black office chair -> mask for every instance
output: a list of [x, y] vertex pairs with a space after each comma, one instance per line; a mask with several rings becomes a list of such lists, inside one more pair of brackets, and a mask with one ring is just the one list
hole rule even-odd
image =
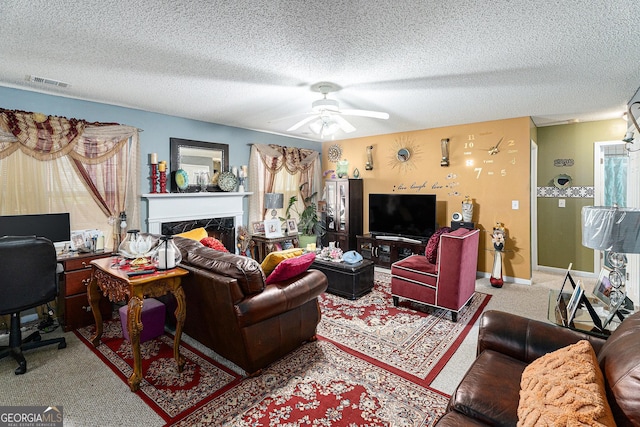
[[0, 305], [0, 315], [11, 314], [9, 347], [0, 347], [0, 359], [10, 355], [19, 363], [19, 367], [14, 371], [16, 375], [26, 373], [26, 361], [22, 353], [25, 350], [36, 348], [57, 343], [59, 350], [66, 347], [65, 337], [46, 340], [42, 340], [38, 330], [23, 340], [20, 326], [20, 312], [24, 310], [45, 304], [55, 299], [58, 292], [58, 275], [56, 271], [57, 261], [55, 248], [51, 241], [43, 237], [27, 236], [5, 236], [0, 238]]

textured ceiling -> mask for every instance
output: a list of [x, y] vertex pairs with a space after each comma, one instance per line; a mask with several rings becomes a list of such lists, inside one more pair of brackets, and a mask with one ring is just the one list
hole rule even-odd
[[[68, 0], [4, 0], [0, 2], [0, 85], [100, 102], [205, 121], [317, 140], [306, 125], [290, 133], [285, 130], [301, 119], [320, 95], [309, 87], [320, 81], [335, 82], [343, 89], [328, 96], [339, 101], [341, 107], [389, 112], [389, 120], [347, 117], [358, 131], [334, 135], [340, 139], [532, 115], [537, 125], [619, 117], [640, 84], [640, 2], [636, 0], [581, 1], [576, 0], [452, 1], [418, 0], [396, 1], [315, 1], [239, 0], [233, 1], [105, 0], [94, 2]], [[71, 84], [63, 88], [25, 81], [30, 74]]]

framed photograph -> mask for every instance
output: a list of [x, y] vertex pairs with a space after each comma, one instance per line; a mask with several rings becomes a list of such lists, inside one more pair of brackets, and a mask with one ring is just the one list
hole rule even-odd
[[569, 301], [567, 304], [567, 320], [568, 324], [571, 324], [575, 317], [577, 309], [580, 305], [581, 300], [584, 293], [584, 289], [582, 285], [582, 281], [578, 280], [576, 287], [573, 292]]
[[85, 238], [85, 230], [71, 231], [71, 251], [83, 251], [88, 249]]
[[611, 304], [610, 295], [613, 287], [609, 279], [609, 275], [611, 271], [608, 267], [603, 267], [593, 289], [593, 295], [608, 306]]
[[252, 226], [253, 234], [264, 234], [265, 232], [265, 225], [263, 221], [256, 221], [252, 223]]
[[575, 283], [573, 283], [573, 279], [570, 274], [570, 272], [572, 268], [572, 263], [570, 263], [567, 269], [562, 285], [558, 294], [557, 301], [558, 304], [562, 299], [562, 296], [566, 283], [569, 282], [572, 284], [572, 288], [575, 288]]
[[283, 236], [279, 219], [273, 219], [269, 220], [264, 220], [264, 227], [265, 237], [270, 238], [277, 237], [281, 237]]
[[295, 220], [289, 219], [287, 221], [287, 225], [288, 233], [297, 233], [298, 231], [297, 224]]

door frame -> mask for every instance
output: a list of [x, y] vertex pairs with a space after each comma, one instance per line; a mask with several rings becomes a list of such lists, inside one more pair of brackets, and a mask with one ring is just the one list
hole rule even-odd
[[[594, 206], [602, 206], [604, 202], [604, 196], [603, 192], [604, 182], [604, 151], [605, 147], [616, 145], [626, 145], [623, 141], [616, 140], [614, 141], [599, 141], [594, 143]], [[640, 153], [632, 151], [629, 155], [629, 162], [627, 178], [627, 206], [636, 208], [640, 207]], [[640, 301], [640, 255], [636, 254], [627, 254], [628, 263], [627, 266], [627, 295], [637, 306]], [[603, 264], [603, 251], [594, 250], [594, 274], [599, 274]]]
[[530, 160], [530, 219], [531, 228], [530, 232], [531, 250], [531, 274], [534, 270], [538, 270], [538, 233], [537, 198], [538, 151], [538, 144], [532, 140], [530, 142], [530, 149], [531, 153]]

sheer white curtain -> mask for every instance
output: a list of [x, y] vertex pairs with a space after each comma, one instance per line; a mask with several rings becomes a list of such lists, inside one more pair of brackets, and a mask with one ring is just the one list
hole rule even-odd
[[0, 215], [18, 215], [44, 213], [69, 212], [72, 228], [77, 230], [98, 228], [104, 232], [106, 242], [110, 242], [112, 238], [112, 227], [109, 223], [107, 217], [97, 204], [76, 171], [69, 157], [65, 156], [49, 161], [41, 161], [24, 154], [20, 149], [9, 156], [0, 160]]

